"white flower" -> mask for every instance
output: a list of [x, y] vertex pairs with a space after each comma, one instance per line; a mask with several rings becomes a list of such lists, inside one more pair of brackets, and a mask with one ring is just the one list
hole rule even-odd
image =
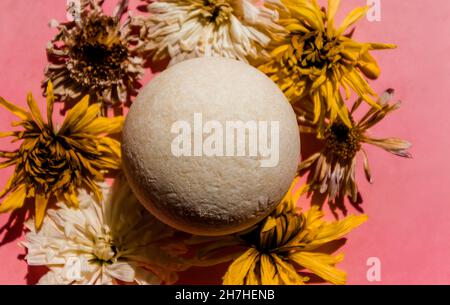
[[80, 190], [79, 200], [80, 204], [79, 208], [69, 208], [65, 203], [57, 203], [57, 209], [50, 210], [40, 230], [36, 231], [33, 220], [26, 223], [29, 230], [22, 245], [28, 249], [26, 259], [29, 265], [46, 265], [50, 271], [40, 279], [39, 284], [117, 284], [121, 282], [144, 284], [174, 283], [177, 279], [177, 271], [185, 270], [187, 266], [175, 255], [183, 252], [183, 245], [172, 238], [175, 231], [157, 220], [140, 205], [122, 178], [117, 178], [114, 186], [110, 188], [105, 184], [100, 185], [104, 193], [105, 202], [98, 204], [86, 191]]
[[170, 65], [189, 58], [205, 56], [216, 56], [230, 58], [245, 61], [268, 58], [268, 54], [265, 49], [271, 41], [270, 36], [281, 29], [274, 21], [277, 17], [276, 13], [266, 8], [255, 6], [256, 0], [157, 0], [152, 2], [146, 7], [151, 16], [139, 20], [145, 25], [141, 39], [147, 41], [144, 47], [144, 51], [150, 52], [154, 60], [160, 60], [167, 57], [171, 58]]

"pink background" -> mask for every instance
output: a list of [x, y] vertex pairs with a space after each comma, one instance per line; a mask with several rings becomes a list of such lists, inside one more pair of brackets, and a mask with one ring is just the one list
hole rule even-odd
[[[371, 284], [366, 278], [367, 267], [366, 262], [369, 257], [378, 257], [381, 261], [381, 284], [450, 284], [450, 278], [450, 186], [450, 164], [448, 160], [450, 145], [448, 112], [450, 108], [447, 92], [450, 85], [450, 28], [447, 21], [450, 8], [450, 0], [427, 1], [423, 0], [381, 0], [382, 20], [378, 22], [370, 22], [364, 19], [359, 23], [355, 36], [357, 40], [395, 43], [399, 45], [398, 50], [374, 53], [382, 69], [382, 76], [373, 85], [378, 92], [390, 87], [396, 88], [397, 97], [404, 102], [402, 108], [371, 131], [378, 136], [397, 136], [411, 141], [414, 145], [411, 151], [415, 159], [404, 160], [372, 147], [368, 148], [375, 184], [371, 185], [365, 182], [361, 170], [358, 174], [364, 201], [363, 208], [370, 218], [368, 222], [350, 234], [347, 243], [341, 250], [347, 255], [340, 267], [348, 271], [348, 284]], [[24, 106], [26, 93], [31, 90], [44, 107], [44, 99], [40, 97], [40, 86], [46, 61], [45, 46], [55, 32], [47, 27], [50, 18], [65, 19], [65, 0], [1, 0], [0, 8], [0, 95], [9, 100]], [[37, 274], [35, 268], [29, 272], [23, 258], [24, 250], [16, 245], [21, 239], [21, 222], [8, 225], [9, 215], [0, 215], [0, 284], [15, 284], [36, 283]], [[226, 266], [221, 266], [211, 269], [197, 268], [182, 274], [180, 283], [219, 283]], [[10, 129], [9, 123], [14, 119], [6, 110], [0, 109], [0, 130], [5, 131]], [[341, 12], [346, 14], [352, 7], [364, 5], [366, 0], [345, 0]], [[1, 170], [0, 183], [3, 186], [12, 169]], [[0, 141], [0, 149], [12, 149], [7, 139]], [[139, 1], [131, 1], [131, 9], [135, 8]], [[4, 230], [11, 225], [16, 229]]]

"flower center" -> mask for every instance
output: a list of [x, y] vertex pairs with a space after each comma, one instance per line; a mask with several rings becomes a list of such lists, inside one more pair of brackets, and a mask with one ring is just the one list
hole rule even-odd
[[341, 122], [334, 122], [327, 130], [325, 134], [326, 144], [325, 151], [332, 153], [339, 161], [344, 162], [348, 162], [352, 160], [356, 154], [361, 148], [361, 133], [356, 127], [350, 128]]
[[104, 17], [88, 21], [84, 26], [75, 43], [70, 50], [68, 67], [72, 78], [78, 83], [90, 88], [102, 88], [118, 82], [123, 78], [124, 72], [124, 64], [128, 56], [127, 48], [122, 44], [117, 30], [117, 26], [111, 17]]
[[[245, 241], [257, 249], [259, 252], [268, 254], [274, 252], [281, 254], [285, 251], [289, 251], [289, 248], [284, 249], [291, 241], [297, 237], [300, 232], [304, 229], [305, 220], [303, 216], [292, 213], [288, 213], [277, 216], [277, 225], [267, 231], [263, 231], [261, 226], [241, 237]], [[262, 225], [264, 225], [263, 221]]]
[[296, 46], [294, 53], [297, 60], [297, 63], [300, 67], [305, 69], [313, 67], [319, 69], [327, 68], [339, 59], [338, 52], [339, 42], [334, 38], [328, 37], [326, 33], [317, 31], [302, 35], [294, 35], [292, 39], [293, 40], [292, 44]]
[[23, 168], [26, 174], [26, 179], [34, 186], [36, 190], [44, 193], [50, 193], [55, 186], [62, 188], [74, 182], [71, 175], [72, 170], [68, 171], [70, 168], [70, 160], [67, 159], [70, 154], [66, 153], [70, 148], [69, 144], [64, 139], [59, 137], [49, 130], [44, 129], [32, 149], [25, 147], [31, 144], [33, 142], [24, 142], [23, 155], [24, 164]]
[[107, 234], [101, 234], [100, 236], [96, 236], [95, 241], [94, 249], [93, 250], [93, 254], [95, 257], [95, 261], [101, 264], [109, 264], [113, 263], [112, 259], [113, 260], [117, 254], [117, 250], [115, 246], [113, 244], [112, 238]]
[[204, 11], [203, 16], [205, 20], [209, 23], [214, 23], [218, 25], [222, 24], [230, 20], [233, 10], [232, 6], [225, 0], [204, 0], [202, 6]]

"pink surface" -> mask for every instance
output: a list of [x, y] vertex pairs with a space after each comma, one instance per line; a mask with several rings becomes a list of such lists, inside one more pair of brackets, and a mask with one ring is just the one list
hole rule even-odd
[[[364, 201], [363, 208], [369, 216], [368, 222], [350, 234], [347, 243], [341, 250], [346, 253], [346, 259], [339, 265], [348, 272], [348, 283], [353, 284], [371, 284], [366, 278], [367, 267], [366, 262], [369, 257], [378, 257], [381, 262], [381, 284], [450, 284], [450, 278], [450, 204], [449, 200], [450, 164], [448, 160], [450, 145], [448, 112], [450, 108], [447, 93], [450, 82], [450, 28], [447, 21], [450, 4], [449, 0], [435, 0], [431, 3], [423, 0], [381, 0], [381, 22], [363, 21], [359, 23], [355, 36], [358, 40], [397, 43], [399, 48], [393, 51], [383, 51], [375, 54], [382, 69], [382, 75], [374, 85], [378, 92], [390, 87], [396, 88], [397, 98], [403, 101], [403, 107], [374, 129], [372, 133], [381, 136], [396, 136], [410, 140], [414, 145], [411, 151], [415, 159], [404, 160], [374, 148], [368, 148], [375, 184], [370, 185], [364, 181], [363, 174], [359, 171], [359, 179]], [[52, 17], [62, 21], [65, 16], [65, 0], [1, 0], [0, 5], [0, 95], [24, 106], [26, 93], [31, 90], [44, 106], [40, 86], [46, 61], [45, 46], [55, 32], [47, 27], [47, 23]], [[21, 238], [20, 223], [8, 234], [4, 229], [10, 215], [0, 215], [0, 284], [16, 284], [35, 283], [37, 274], [34, 269], [29, 273], [23, 257], [25, 251], [17, 245]], [[219, 283], [225, 267], [221, 266], [210, 270], [198, 268], [183, 274], [180, 283]], [[2, 109], [0, 113], [0, 131], [9, 130], [13, 117]], [[341, 11], [348, 12], [352, 7], [364, 5], [366, 0], [346, 0]], [[1, 170], [0, 185], [4, 185], [11, 170]], [[1, 139], [0, 149], [11, 149], [8, 140]], [[135, 8], [139, 1], [131, 1], [131, 9]]]

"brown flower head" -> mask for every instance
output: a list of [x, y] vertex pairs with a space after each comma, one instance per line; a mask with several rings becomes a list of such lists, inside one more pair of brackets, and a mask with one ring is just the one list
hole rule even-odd
[[[353, 117], [354, 113], [362, 103], [362, 98], [358, 99], [348, 115], [352, 126], [348, 126], [340, 120], [332, 122], [325, 120], [324, 144], [323, 149], [302, 162], [299, 167], [300, 173], [308, 173], [308, 186], [309, 192], [317, 192], [328, 197], [328, 201], [333, 202], [337, 199], [341, 200], [348, 195], [354, 203], [358, 196], [358, 189], [356, 179], [356, 158], [359, 153], [363, 156], [364, 168], [367, 180], [372, 181], [367, 154], [362, 144], [372, 144], [401, 157], [412, 157], [408, 151], [411, 145], [408, 141], [395, 138], [378, 139], [368, 135], [368, 129], [380, 122], [385, 116], [400, 107], [400, 103], [388, 104], [389, 100], [393, 97], [394, 90], [388, 88], [377, 102], [378, 107], [373, 107], [356, 123]], [[301, 131], [315, 133], [317, 126], [310, 123], [314, 121], [312, 105], [305, 104], [299, 112], [306, 114], [299, 119]]]
[[136, 95], [136, 90], [140, 87], [139, 80], [143, 73], [143, 61], [137, 53], [135, 48], [138, 43], [138, 35], [133, 34], [138, 30], [132, 25], [132, 17], [128, 15], [125, 21], [121, 24], [121, 18], [127, 10], [128, 0], [120, 0], [112, 17], [105, 15], [101, 7], [103, 1], [95, 0], [89, 0], [87, 6], [80, 12], [80, 18], [63, 24], [52, 20], [51, 25], [57, 28], [59, 32], [53, 40], [48, 45], [47, 51], [50, 62], [45, 71], [46, 79], [43, 85], [44, 87], [50, 79], [53, 83], [56, 97], [65, 102], [72, 102], [78, 100], [83, 96], [89, 94], [92, 102], [101, 102], [105, 104], [114, 104], [127, 102], [131, 96]]

